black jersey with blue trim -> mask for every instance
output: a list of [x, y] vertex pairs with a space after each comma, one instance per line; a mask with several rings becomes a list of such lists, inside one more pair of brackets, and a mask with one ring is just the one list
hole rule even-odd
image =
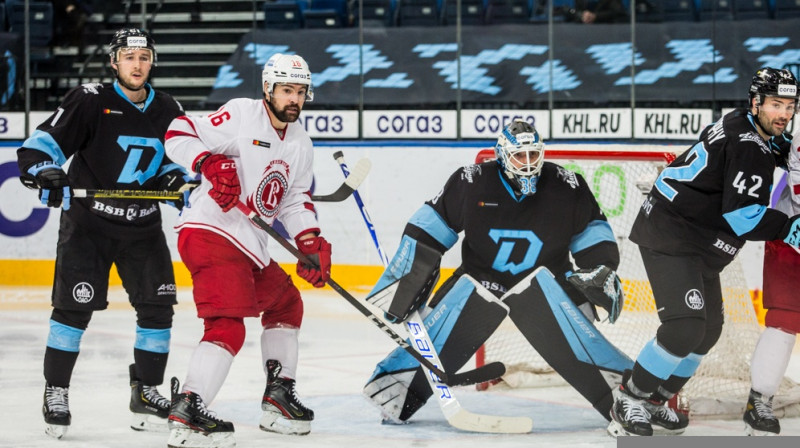
[[421, 236], [420, 232], [409, 229], [415, 227], [426, 234], [428, 243], [432, 239], [445, 250], [454, 245], [460, 233], [464, 234], [461, 257], [463, 270], [495, 291], [501, 293], [516, 284], [536, 268], [546, 265], [562, 282], [567, 272], [574, 269], [569, 257], [571, 252], [579, 269], [604, 264], [616, 269], [619, 262], [619, 252], [612, 230], [585, 181], [580, 175], [550, 162], [545, 162], [536, 186], [536, 192], [530, 196], [520, 196], [514, 193], [495, 160], [481, 164], [462, 167], [451, 176], [440, 193], [426, 204], [411, 218], [407, 232], [412, 236]]
[[[170, 96], [147, 85], [148, 95], [142, 108], [131, 102], [115, 84], [88, 84], [76, 87], [67, 93], [58, 109], [38, 127], [17, 152], [20, 171], [24, 172], [33, 164], [51, 160], [62, 166], [69, 160], [68, 177], [73, 188], [95, 189], [157, 190], [160, 176], [167, 172], [182, 168], [167, 159], [164, 148], [164, 136], [173, 118], [184, 114], [180, 105]], [[151, 200], [73, 199], [70, 209], [63, 212], [81, 225], [116, 238], [135, 238], [161, 230], [161, 217], [158, 202]]]
[[723, 267], [732, 260], [746, 240], [770, 240], [778, 238], [788, 219], [785, 214], [769, 208], [775, 160], [768, 144], [758, 133], [752, 115], [743, 108], [729, 113], [702, 131], [698, 142], [679, 156], [661, 172], [643, 205], [632, 228], [630, 239], [639, 245], [667, 253], [682, 255], [700, 255], [717, 267]]

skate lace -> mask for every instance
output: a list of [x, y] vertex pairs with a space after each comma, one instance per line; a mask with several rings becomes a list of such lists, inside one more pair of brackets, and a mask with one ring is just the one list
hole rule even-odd
[[60, 413], [65, 413], [69, 412], [68, 399], [68, 388], [51, 386], [47, 386], [45, 398], [47, 406], [49, 412]]
[[142, 386], [142, 394], [145, 399], [152, 404], [160, 408], [169, 408], [172, 402], [160, 394], [155, 386]]
[[197, 396], [196, 404], [196, 408], [200, 413], [201, 415], [214, 421], [221, 421], [217, 417], [215, 412], [208, 409], [203, 401]]
[[666, 406], [656, 403], [650, 403], [649, 406], [645, 406], [645, 410], [656, 417], [676, 423], [680, 421], [678, 418], [678, 414], [676, 414], [674, 409], [669, 408]]
[[753, 402], [756, 412], [760, 418], [765, 419], [776, 419], [776, 418], [773, 412], [771, 400], [767, 401], [766, 402], [760, 399], [754, 399]]
[[644, 406], [643, 404], [631, 399], [626, 399], [621, 400], [624, 413], [624, 419], [633, 423], [649, 423], [650, 414]]

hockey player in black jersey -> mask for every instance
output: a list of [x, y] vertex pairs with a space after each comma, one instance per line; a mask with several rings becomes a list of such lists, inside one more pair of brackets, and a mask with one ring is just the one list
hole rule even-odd
[[[185, 190], [193, 184], [183, 168], [171, 162], [165, 155], [164, 136], [172, 119], [184, 114], [180, 104], [167, 94], [154, 90], [147, 81], [156, 59], [155, 43], [147, 32], [137, 29], [122, 29], [114, 35], [109, 48], [110, 63], [116, 77], [114, 84], [86, 84], [70, 90], [54, 113], [42, 123], [17, 151], [22, 183], [38, 190], [41, 203], [61, 209], [49, 334], [44, 359], [45, 390], [43, 411], [47, 433], [59, 439], [65, 434], [71, 422], [68, 394], [73, 369], [79, 354], [81, 338], [95, 312], [108, 306], [107, 295], [110, 267], [114, 263], [137, 316], [133, 363], [129, 367], [131, 394], [132, 428], [138, 430], [167, 430], [166, 421], [170, 403], [155, 387], [162, 383], [167, 361], [176, 291], [170, 254], [162, 229], [162, 220], [158, 202], [153, 200], [79, 199], [72, 197], [72, 189]], [[68, 173], [62, 167], [69, 161]]]
[[[623, 293], [615, 271], [620, 258], [613, 232], [582, 176], [545, 160], [545, 147], [536, 130], [525, 121], [515, 121], [502, 131], [495, 148], [497, 160], [461, 168], [452, 174], [440, 193], [424, 204], [411, 218], [404, 231], [399, 248], [367, 300], [388, 297], [382, 307], [390, 320], [403, 321], [418, 308], [447, 372], [457, 372], [508, 315], [534, 348], [607, 419], [613, 399], [612, 392], [620, 382], [622, 372], [632, 366], [632, 360], [610, 344], [593, 326], [596, 304], [607, 310], [609, 320], [614, 323], [622, 309]], [[397, 349], [379, 363], [364, 389], [364, 395], [382, 411], [384, 420], [396, 423], [407, 421], [433, 394], [418, 363], [404, 349]], [[425, 303], [438, 277], [441, 256], [456, 243], [463, 232], [461, 266], [438, 290], [429, 303]], [[572, 254], [578, 269], [569, 260]]]
[[[747, 240], [782, 240], [796, 248], [800, 245], [800, 221], [768, 207], [776, 163], [775, 154], [786, 154], [778, 149], [792, 138], [783, 134], [798, 108], [798, 84], [789, 70], [762, 68], [755, 73], [749, 91], [749, 108], [732, 111], [702, 131], [697, 142], [662, 171], [641, 208], [632, 228], [630, 240], [638, 244], [653, 292], [661, 324], [653, 340], [646, 344], [638, 355], [635, 365], [615, 394], [616, 398], [608, 431], [612, 435], [651, 435], [663, 426], [658, 418], [664, 411], [663, 403], [681, 390], [699, 366], [702, 359], [716, 343], [721, 333], [723, 322], [722, 294], [719, 274], [734, 258]], [[682, 432], [689, 423], [683, 416], [682, 420], [672, 433]]]

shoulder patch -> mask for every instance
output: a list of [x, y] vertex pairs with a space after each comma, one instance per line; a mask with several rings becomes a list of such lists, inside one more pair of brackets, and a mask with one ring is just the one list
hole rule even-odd
[[739, 135], [740, 141], [751, 141], [757, 143], [762, 151], [767, 154], [771, 154], [771, 151], [761, 136], [755, 132], [750, 131], [750, 132], [743, 133]]
[[578, 179], [576, 173], [572, 172], [573, 171], [568, 170], [561, 166], [557, 166], [557, 177], [561, 180], [568, 184], [572, 189], [577, 189], [579, 185]]
[[461, 179], [466, 181], [472, 183], [475, 176], [482, 174], [482, 170], [480, 166], [475, 164], [465, 165], [467, 166], [462, 167], [461, 174]]
[[98, 90], [102, 88], [104, 86], [100, 83], [89, 83], [81, 85], [83, 92], [86, 94], [92, 94], [97, 95], [99, 94]]

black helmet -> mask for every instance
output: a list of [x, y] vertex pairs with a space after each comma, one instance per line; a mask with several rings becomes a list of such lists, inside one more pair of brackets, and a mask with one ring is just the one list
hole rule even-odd
[[153, 66], [157, 61], [157, 56], [155, 48], [155, 42], [151, 36], [144, 30], [136, 28], [123, 28], [115, 33], [109, 45], [109, 55], [113, 63], [118, 62], [118, 51], [122, 48], [140, 48], [149, 49], [152, 53]]
[[773, 97], [790, 98], [797, 101], [800, 96], [798, 87], [798, 83], [792, 72], [786, 69], [777, 69], [769, 67], [765, 67], [758, 70], [753, 77], [749, 92], [750, 104], [752, 104], [752, 99], [756, 98], [756, 105], [762, 105], [765, 97]]

